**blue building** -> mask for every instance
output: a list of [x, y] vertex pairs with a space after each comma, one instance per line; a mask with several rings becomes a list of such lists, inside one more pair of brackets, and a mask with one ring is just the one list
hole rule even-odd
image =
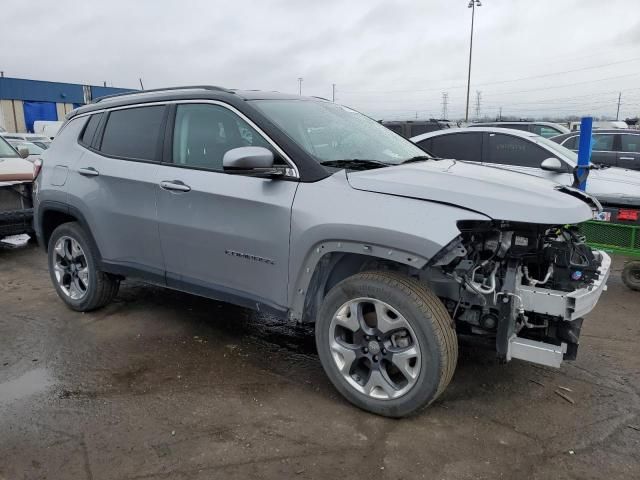
[[88, 103], [92, 100], [101, 96], [131, 91], [130, 89], [33, 80], [4, 77], [0, 77], [0, 126], [10, 132], [33, 132], [33, 122], [37, 120], [64, 120], [65, 115], [75, 108]]

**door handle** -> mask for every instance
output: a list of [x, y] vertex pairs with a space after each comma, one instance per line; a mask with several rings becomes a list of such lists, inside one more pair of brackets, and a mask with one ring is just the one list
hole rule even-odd
[[173, 191], [185, 192], [189, 192], [191, 189], [189, 186], [178, 180], [174, 180], [170, 181], [166, 180], [160, 182], [160, 187], [166, 190]]
[[91, 167], [85, 167], [83, 168], [79, 168], [78, 171], [79, 174], [85, 176], [90, 177], [94, 177], [99, 175], [99, 173], [95, 168]]
[[620, 160], [634, 160], [634, 157], [619, 157]]

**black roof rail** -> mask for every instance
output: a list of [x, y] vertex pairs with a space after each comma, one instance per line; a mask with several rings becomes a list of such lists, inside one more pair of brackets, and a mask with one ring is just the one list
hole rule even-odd
[[227, 93], [234, 93], [233, 91], [222, 87], [207, 85], [195, 85], [191, 86], [185, 86], [169, 87], [145, 90], [134, 90], [126, 92], [102, 96], [92, 100], [92, 104], [98, 103], [104, 100], [131, 95], [138, 95], [146, 93], [150, 93], [170, 91], [181, 90], [188, 90], [199, 89], [204, 90], [219, 91]]

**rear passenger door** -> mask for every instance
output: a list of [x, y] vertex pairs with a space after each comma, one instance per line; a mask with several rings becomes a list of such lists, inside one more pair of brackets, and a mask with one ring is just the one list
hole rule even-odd
[[164, 265], [160, 247], [157, 220], [155, 179], [161, 156], [163, 135], [166, 118], [164, 105], [130, 107], [91, 115], [79, 139], [79, 143], [84, 147], [82, 156], [75, 162], [70, 176], [69, 201], [80, 210], [89, 225], [104, 262], [109, 264], [109, 270], [140, 274], [148, 280], [158, 283], [164, 283]]
[[619, 167], [637, 170], [640, 170], [640, 133], [624, 133], [616, 135], [620, 138], [620, 145], [617, 159], [617, 163]]
[[434, 155], [441, 158], [462, 160], [481, 163], [482, 159], [482, 142], [483, 132], [478, 132], [469, 131], [464, 133], [453, 133], [440, 135], [429, 138], [417, 143], [422, 148]]
[[184, 103], [173, 107], [174, 127], [167, 136], [171, 146], [165, 152], [165, 161], [156, 176], [160, 238], [166, 261], [167, 284], [172, 287], [240, 304], [262, 303], [281, 308], [287, 305], [288, 265], [291, 209], [298, 182], [292, 179], [276, 178], [260, 178], [223, 172], [223, 155], [231, 149], [244, 146], [260, 146], [278, 151], [238, 112], [221, 103]]

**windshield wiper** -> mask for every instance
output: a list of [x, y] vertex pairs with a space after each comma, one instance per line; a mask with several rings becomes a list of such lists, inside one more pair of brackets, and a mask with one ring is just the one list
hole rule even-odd
[[404, 164], [417, 162], [431, 160], [440, 160], [440, 158], [427, 155], [421, 155], [419, 156], [415, 156], [401, 162], [400, 161], [400, 165]]
[[319, 162], [321, 165], [330, 167], [339, 168], [348, 168], [354, 170], [362, 170], [387, 167], [391, 165], [377, 160], [353, 159], [342, 159], [340, 160], [326, 160]]

